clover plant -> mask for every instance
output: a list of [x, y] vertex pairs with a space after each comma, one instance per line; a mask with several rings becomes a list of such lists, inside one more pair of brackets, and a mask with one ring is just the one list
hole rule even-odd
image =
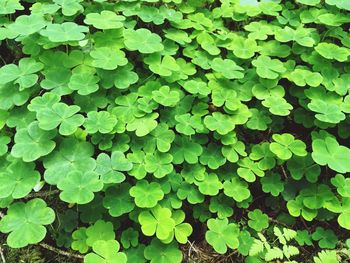
[[44, 242], [53, 246], [62, 254], [73, 253], [85, 263], [145, 262], [162, 263], [199, 262], [193, 251], [202, 251], [210, 255], [208, 262], [267, 262], [275, 261], [328, 263], [349, 261], [350, 201], [350, 115], [350, 45], [349, 28], [350, 2], [346, 0], [154, 0], [87, 1], [77, 0], [0, 0], [0, 231], [4, 239], [0, 247], [20, 248]]

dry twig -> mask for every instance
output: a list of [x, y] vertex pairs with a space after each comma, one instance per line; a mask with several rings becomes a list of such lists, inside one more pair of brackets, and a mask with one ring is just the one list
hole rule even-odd
[[45, 243], [39, 243], [40, 246], [46, 249], [56, 253], [60, 255], [66, 256], [68, 257], [72, 257], [80, 259], [83, 259], [84, 257], [83, 255], [71, 253], [67, 251], [62, 250], [49, 245]]
[[0, 246], [0, 257], [2, 261], [2, 263], [6, 263], [6, 261], [3, 250], [1, 244]]
[[41, 191], [36, 193], [28, 194], [25, 198], [25, 199], [32, 198], [41, 197], [45, 197], [53, 195], [60, 193], [60, 191], [58, 190], [50, 190], [52, 191], [48, 190], [50, 191]]

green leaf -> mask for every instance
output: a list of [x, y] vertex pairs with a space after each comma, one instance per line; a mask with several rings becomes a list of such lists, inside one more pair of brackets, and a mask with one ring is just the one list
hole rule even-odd
[[323, 57], [329, 59], [334, 59], [340, 62], [343, 62], [347, 60], [349, 55], [350, 55], [350, 50], [346, 48], [342, 47], [340, 47], [332, 43], [319, 43], [315, 48], [316, 52], [320, 54]]
[[129, 87], [131, 85], [136, 83], [139, 79], [139, 78], [137, 73], [133, 71], [133, 67], [132, 64], [128, 63], [127, 65], [120, 67], [119, 66], [116, 70], [116, 77], [114, 80], [114, 84], [116, 88], [121, 89], [125, 89]]
[[91, 70], [82, 70], [78, 72], [74, 72], [71, 76], [69, 80], [68, 86], [70, 90], [75, 90], [81, 95], [85, 96], [95, 92], [99, 89], [98, 84], [99, 78], [92, 73]]
[[340, 215], [339, 216], [337, 222], [338, 220], [339, 225], [345, 229], [350, 230], [350, 224], [348, 219], [350, 215], [350, 199], [345, 197], [342, 206], [342, 211]]
[[274, 158], [274, 155], [270, 150], [269, 146], [270, 144], [266, 142], [263, 142], [265, 143], [254, 145], [252, 148], [249, 158], [254, 161], [258, 161], [258, 165], [259, 169], [264, 170], [269, 170], [276, 166], [276, 162]]
[[255, 40], [253, 39], [236, 38], [231, 44], [230, 49], [232, 49], [235, 56], [239, 58], [246, 59], [248, 59], [254, 56], [255, 52], [259, 51], [260, 48], [258, 46]]
[[129, 189], [130, 191], [131, 186], [128, 184], [123, 183], [118, 186], [114, 187], [111, 187], [106, 190], [106, 194], [103, 200], [103, 206], [107, 209], [108, 209], [109, 214], [114, 217], [118, 217], [124, 214], [129, 213], [134, 209], [135, 205], [133, 200], [129, 194]]
[[72, 234], [72, 238], [73, 240], [71, 246], [73, 250], [76, 250], [80, 252], [81, 253], [85, 253], [87, 252], [89, 248], [87, 244], [86, 243], [87, 236], [86, 235], [86, 229], [85, 227], [81, 227], [73, 232]]
[[204, 201], [204, 197], [199, 191], [196, 187], [191, 184], [183, 183], [180, 187], [177, 192], [177, 196], [182, 200], [187, 199], [190, 204], [194, 204], [201, 203]]
[[45, 168], [44, 178], [47, 183], [56, 185], [62, 180], [66, 179], [68, 172], [76, 170], [82, 172], [92, 171], [96, 166], [95, 160], [91, 157], [93, 154], [93, 148], [91, 144], [87, 142], [79, 141], [73, 138], [69, 138], [62, 141], [57, 150], [46, 158], [43, 163]]
[[36, 198], [29, 201], [27, 203], [19, 202], [12, 204], [9, 208], [6, 215], [1, 219], [0, 224], [0, 231], [4, 233], [10, 233], [7, 238], [7, 243], [10, 247], [15, 248], [19, 248], [24, 247], [30, 244], [35, 244], [43, 240], [47, 232], [44, 226], [53, 223], [55, 216], [54, 211], [46, 205], [45, 201]]
[[48, 38], [50, 41], [55, 42], [60, 42], [77, 41], [81, 40], [85, 38], [85, 34], [84, 33], [88, 32], [88, 28], [84, 26], [82, 26], [72, 22], [65, 22], [61, 24], [50, 24], [44, 29], [40, 31], [40, 34]]
[[8, 27], [11, 31], [22, 36], [27, 36], [35, 33], [39, 31], [46, 26], [47, 26], [48, 22], [48, 21], [44, 19], [44, 17], [38, 14], [33, 14], [29, 15], [22, 15], [17, 17], [14, 23], [10, 24]]
[[[153, 238], [150, 245], [146, 247], [144, 251], [144, 255], [146, 259], [150, 260], [150, 263], [167, 263], [172, 262], [177, 263], [182, 261], [183, 256], [181, 251], [177, 246], [175, 242], [173, 242], [170, 244], [164, 244], [157, 239]], [[159, 251], [163, 251], [160, 254]]]
[[109, 133], [113, 130], [117, 123], [118, 122], [116, 116], [109, 113], [110, 112], [104, 111], [95, 112], [97, 111], [91, 111], [87, 113], [87, 118], [84, 123], [84, 126], [89, 134], [93, 134], [97, 132], [104, 133]]
[[175, 116], [175, 121], [176, 119], [177, 123], [175, 127], [176, 131], [185, 135], [192, 135], [196, 133], [196, 129], [198, 131], [203, 130], [204, 127], [202, 123], [201, 117], [197, 115], [192, 115], [188, 113], [184, 114], [178, 115]]
[[163, 43], [162, 45], [160, 36], [144, 28], [139, 28], [141, 29], [133, 30], [125, 30], [124, 33], [124, 39], [125, 37], [124, 43], [127, 49], [133, 51], [137, 50], [141, 53], [147, 54], [162, 51], [164, 48]]
[[331, 183], [336, 187], [337, 187], [337, 191], [340, 195], [344, 197], [349, 197], [350, 199], [350, 178], [346, 178], [342, 175], [341, 174], [337, 174], [336, 176], [331, 179]]
[[295, 30], [288, 26], [284, 27], [275, 31], [275, 36], [276, 40], [283, 43], [285, 42], [294, 41], [300, 45], [306, 47], [310, 47], [314, 46], [315, 42], [315, 40], [310, 36], [313, 30], [312, 29], [300, 27], [296, 29]]
[[326, 0], [326, 3], [330, 5], [334, 5], [340, 9], [344, 9], [345, 10], [350, 11], [350, 6], [349, 2], [348, 2], [345, 0]]
[[331, 103], [329, 103], [320, 99], [316, 99], [314, 100], [313, 100], [307, 105], [310, 110], [317, 113], [315, 116], [317, 119], [323, 122], [330, 123], [338, 123], [344, 120], [345, 119], [345, 115], [341, 110], [341, 109], [338, 105]]
[[306, 156], [307, 154], [306, 150], [306, 146], [304, 142], [300, 140], [295, 140], [295, 137], [290, 134], [286, 133], [284, 134], [274, 134], [272, 137], [274, 141], [270, 145], [270, 149], [276, 156], [282, 160], [287, 160], [291, 158], [293, 154], [299, 156]]
[[8, 1], [4, 1], [0, 3], [0, 13], [1, 15], [6, 14], [11, 14], [16, 12], [16, 10], [24, 10], [24, 7], [21, 5], [19, 0], [10, 0]]
[[299, 1], [299, 3], [307, 5], [314, 6], [320, 3], [320, 0], [297, 0], [298, 3]]
[[238, 142], [232, 145], [223, 146], [222, 149], [222, 153], [224, 157], [226, 157], [227, 160], [233, 163], [237, 162], [239, 159], [239, 155], [246, 156], [247, 156], [246, 152], [245, 151], [245, 146], [243, 142], [239, 141]]
[[228, 133], [233, 131], [235, 127], [235, 123], [232, 118], [219, 112], [213, 112], [211, 116], [209, 115], [204, 118], [204, 123], [207, 128], [212, 131], [216, 131], [220, 134], [223, 135], [228, 134]]
[[83, 124], [85, 120], [82, 115], [76, 113], [80, 111], [80, 107], [75, 105], [69, 106], [67, 104], [59, 102], [52, 105], [51, 108], [45, 109], [38, 112], [37, 117], [39, 124], [39, 128], [49, 131], [54, 129], [59, 126], [59, 133], [63, 135], [70, 135], [74, 133], [77, 129], [77, 128]]
[[323, 82], [323, 78], [321, 74], [317, 72], [313, 72], [306, 69], [300, 68], [296, 68], [288, 75], [287, 76], [288, 79], [293, 82], [297, 85], [303, 87], [307, 85], [311, 86], [312, 87], [317, 87]]
[[100, 191], [103, 187], [103, 183], [99, 179], [99, 177], [97, 173], [91, 171], [89, 172], [73, 171], [68, 173], [66, 177], [57, 184], [57, 187], [62, 191], [60, 195], [60, 199], [68, 203], [86, 204], [93, 200], [94, 196], [94, 192]]
[[84, 259], [84, 263], [111, 263], [115, 262], [126, 263], [127, 261], [127, 257], [124, 253], [120, 252], [118, 252], [120, 247], [119, 243], [117, 241], [113, 240], [97, 240], [97, 241], [93, 243], [93, 249], [94, 253], [90, 253], [85, 256]]
[[258, 163], [253, 162], [253, 161], [248, 158], [244, 158], [244, 159], [239, 160], [238, 165], [240, 166], [237, 170], [237, 174], [248, 182], [253, 182], [256, 180], [256, 176], [263, 177], [264, 175], [264, 171], [262, 171], [259, 167]]
[[204, 82], [200, 80], [189, 80], [191, 81], [186, 81], [183, 86], [184, 89], [192, 94], [197, 94], [201, 95], [206, 96], [209, 94], [210, 94], [210, 89], [205, 82]]
[[[258, 109], [252, 108], [254, 109], [250, 109], [251, 114], [252, 112], [252, 117], [250, 118], [246, 124], [249, 129], [254, 130], [258, 130], [262, 131], [267, 130], [267, 129], [270, 123], [271, 125], [272, 120], [269, 116], [266, 111], [259, 111]], [[289, 115], [289, 110], [288, 113]]]
[[162, 57], [160, 53], [155, 53], [148, 56], [144, 59], [144, 62], [149, 65], [149, 69], [153, 72], [161, 76], [167, 77], [171, 76], [174, 72], [179, 72], [180, 68], [176, 61], [173, 57], [169, 55], [165, 55]]
[[265, 256], [265, 260], [266, 262], [271, 261], [275, 259], [283, 259], [284, 255], [283, 251], [279, 248], [278, 247], [274, 247], [272, 248], [266, 252]]
[[277, 196], [282, 192], [284, 191], [284, 184], [281, 180], [281, 179], [280, 175], [276, 173], [271, 173], [273, 174], [269, 174], [262, 178], [261, 179], [260, 181], [262, 185], [262, 190], [266, 193], [271, 193], [272, 196]]
[[230, 206], [232, 200], [224, 195], [220, 194], [215, 197], [212, 197], [210, 200], [209, 210], [213, 213], [217, 213], [218, 218], [223, 219], [221, 218], [226, 218], [232, 216], [234, 211], [233, 210]]
[[239, 229], [237, 225], [233, 223], [228, 223], [228, 219], [224, 218], [225, 219], [214, 219], [212, 218], [208, 220], [207, 225], [209, 230], [206, 233], [205, 237], [207, 241], [215, 250], [217, 252], [221, 254], [225, 254], [227, 250], [227, 247], [234, 249], [238, 247], [239, 243], [238, 237], [239, 235]]
[[32, 190], [40, 181], [40, 175], [38, 171], [34, 170], [35, 166], [34, 163], [26, 163], [19, 160], [14, 160], [7, 167], [0, 172], [0, 198], [4, 198], [11, 197], [15, 199], [22, 198], [28, 195]]
[[28, 127], [24, 128], [18, 130], [14, 138], [15, 143], [12, 148], [11, 153], [14, 157], [18, 158], [22, 158], [26, 162], [31, 162], [38, 159], [43, 156], [47, 155], [53, 151], [56, 145], [56, 143], [52, 140], [56, 135], [56, 131], [45, 131], [40, 129], [37, 121], [31, 123]]
[[256, 71], [257, 73], [261, 78], [274, 79], [278, 78], [279, 74], [283, 73], [287, 70], [286, 69], [281, 61], [277, 59], [271, 59], [271, 58], [267, 56], [261, 55], [256, 59], [252, 61], [252, 64], [256, 67]]
[[323, 166], [326, 165], [331, 169], [337, 172], [342, 173], [350, 172], [350, 149], [344, 146], [338, 144], [337, 140], [331, 137], [327, 137], [324, 139], [317, 139], [313, 140], [312, 145], [313, 150], [312, 155], [313, 160], [318, 164]]
[[222, 74], [225, 78], [230, 79], [240, 79], [244, 77], [244, 73], [242, 73], [243, 69], [243, 68], [237, 65], [234, 61], [229, 59], [215, 58], [211, 63], [211, 68], [215, 71]]
[[141, 180], [137, 182], [135, 186], [131, 187], [130, 191], [129, 192], [131, 196], [135, 198], [135, 203], [138, 207], [145, 208], [151, 208], [156, 206], [158, 202], [159, 201], [163, 199], [164, 195], [164, 194], [161, 188], [160, 184], [159, 184], [155, 182], [149, 183], [145, 180]]
[[149, 173], [153, 174], [155, 178], [161, 178], [169, 174], [173, 171], [173, 167], [172, 163], [171, 163], [173, 159], [172, 155], [167, 153], [162, 153], [157, 151], [152, 154], [147, 154], [145, 157], [145, 170]]
[[204, 165], [207, 165], [209, 168], [214, 170], [217, 169], [225, 164], [226, 160], [222, 154], [220, 150], [215, 144], [212, 143], [208, 145], [208, 148], [205, 148], [202, 155], [200, 157], [200, 163]]
[[10, 137], [6, 136], [0, 136], [0, 156], [2, 156], [6, 154], [8, 150], [8, 146], [6, 146], [10, 143], [11, 139]]
[[229, 181], [225, 181], [223, 185], [225, 195], [226, 195], [233, 198], [235, 201], [240, 202], [241, 202], [249, 198], [251, 194], [250, 193], [248, 186], [248, 184], [244, 181], [240, 180], [238, 177], [234, 177]]
[[333, 198], [333, 194], [328, 186], [323, 184], [314, 184], [310, 186], [310, 187], [302, 189], [300, 192], [300, 196], [302, 197], [302, 201], [304, 206], [310, 209], [319, 209], [323, 207], [327, 201], [331, 200]]
[[321, 227], [317, 227], [315, 231], [312, 235], [312, 239], [318, 241], [320, 248], [327, 249], [334, 249], [336, 246], [336, 244], [338, 241], [337, 237], [333, 231], [329, 229], [326, 230]]
[[180, 92], [177, 90], [171, 90], [169, 86], [163, 86], [159, 88], [159, 90], [152, 91], [152, 96], [153, 100], [162, 105], [168, 107], [174, 107], [180, 100]]
[[149, 211], [144, 211], [139, 214], [138, 219], [141, 225], [142, 232], [147, 236], [152, 236], [155, 234], [158, 239], [162, 240], [167, 239], [175, 227], [175, 221], [171, 217], [172, 213], [168, 208], [164, 208], [159, 205], [157, 205]]
[[107, 241], [116, 239], [115, 238], [115, 234], [113, 224], [110, 222], [102, 220], [97, 220], [93, 225], [89, 226], [86, 230], [86, 244], [91, 247], [92, 246], [97, 242], [102, 240]]
[[171, 147], [171, 145], [175, 138], [175, 134], [166, 124], [162, 123], [161, 123], [149, 134], [154, 138], [157, 149], [161, 152], [168, 152]]
[[95, 171], [100, 175], [101, 180], [105, 183], [119, 183], [125, 181], [125, 175], [120, 172], [129, 171], [133, 168], [133, 164], [129, 161], [121, 151], [113, 151], [110, 157], [104, 153], [99, 154], [96, 160], [96, 167]]
[[138, 231], [131, 228], [128, 228], [122, 232], [121, 239], [121, 243], [124, 249], [127, 249], [131, 247], [135, 247], [138, 246], [139, 242], [138, 240], [139, 236], [139, 232]]
[[317, 263], [327, 263], [325, 262], [334, 263], [339, 263], [338, 257], [336, 251], [334, 250], [323, 250], [316, 255], [318, 256], [314, 256], [314, 262]]
[[185, 137], [181, 137], [177, 136], [174, 142], [170, 151], [170, 152], [173, 156], [173, 160], [174, 164], [180, 164], [184, 162], [185, 161], [190, 164], [193, 164], [198, 162], [198, 157], [203, 153], [203, 149], [201, 145]]
[[137, 118], [127, 124], [126, 129], [129, 131], [135, 131], [135, 133], [138, 137], [142, 137], [148, 134], [157, 127], [158, 123], [156, 120], [158, 118], [159, 114], [157, 113], [154, 113], [150, 114], [140, 118]]
[[294, 180], [299, 180], [305, 176], [308, 181], [311, 182], [316, 182], [321, 173], [321, 169], [320, 166], [315, 163], [311, 157], [311, 155], [307, 155], [306, 157], [301, 157], [295, 156], [287, 162], [287, 166]]
[[105, 10], [100, 13], [91, 13], [87, 14], [84, 23], [88, 25], [93, 25], [95, 28], [104, 30], [107, 29], [114, 29], [123, 27], [123, 22], [125, 19], [125, 17], [108, 10]]
[[280, 97], [274, 97], [273, 96], [266, 98], [262, 103], [262, 105], [268, 108], [269, 108], [269, 110], [273, 115], [282, 116], [286, 116], [290, 114], [290, 112], [293, 108], [293, 106], [287, 102], [284, 98]]
[[43, 64], [37, 61], [32, 58], [24, 58], [19, 61], [19, 65], [11, 64], [6, 65], [0, 68], [0, 84], [6, 84], [12, 82], [19, 84], [19, 90], [27, 89], [35, 85], [38, 80], [38, 75], [33, 74], [43, 69]]
[[197, 183], [199, 191], [204, 195], [213, 196], [214, 196], [218, 195], [219, 191], [219, 190], [223, 188], [223, 186], [218, 177], [215, 173], [209, 173], [208, 175], [207, 173], [204, 179], [204, 180]]
[[249, 217], [248, 223], [249, 227], [250, 227], [259, 232], [264, 229], [266, 229], [269, 225], [268, 220], [268, 216], [265, 214], [259, 209], [255, 209], [254, 211], [250, 211], [248, 214], [248, 219]]
[[181, 210], [177, 210], [172, 213], [172, 218], [173, 218], [175, 222], [175, 226], [174, 233], [176, 239], [180, 244], [184, 244], [187, 243], [188, 239], [188, 238], [192, 233], [193, 230], [191, 225], [187, 223], [183, 223], [183, 222], [185, 219], [185, 213]]
[[108, 47], [100, 47], [90, 52], [90, 56], [93, 58], [92, 65], [93, 66], [97, 68], [101, 68], [107, 70], [113, 70], [119, 67], [120, 66], [125, 66], [128, 62], [129, 61], [125, 58], [125, 54], [123, 51], [119, 50], [115, 50]]

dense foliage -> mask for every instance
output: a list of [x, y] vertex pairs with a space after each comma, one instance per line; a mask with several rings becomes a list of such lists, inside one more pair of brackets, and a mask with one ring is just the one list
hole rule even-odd
[[19, 248], [44, 241], [63, 249], [71, 249], [85, 256], [84, 263], [143, 263], [181, 263], [185, 244], [209, 246], [218, 254], [234, 252], [236, 258], [251, 262], [266, 262], [273, 261], [330, 263], [347, 261], [350, 242], [350, 143], [350, 69], [349, 65], [350, 45], [350, 0], [300, 0], [292, 1], [270, 0], [126, 0], [116, 1], [48, 0], [32, 1], [0, 0], [0, 36], [2, 65], [0, 69], [0, 206], [1, 210], [0, 231], [7, 235], [7, 246]]

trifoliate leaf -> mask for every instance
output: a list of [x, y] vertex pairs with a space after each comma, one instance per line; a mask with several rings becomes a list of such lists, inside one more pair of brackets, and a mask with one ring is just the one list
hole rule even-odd
[[37, 117], [39, 124], [39, 128], [40, 128], [46, 131], [52, 130], [59, 126], [59, 133], [63, 135], [70, 135], [74, 133], [80, 125], [81, 126], [84, 122], [84, 117], [79, 114], [75, 114], [80, 111], [80, 107], [75, 105], [69, 107], [67, 104], [58, 102], [52, 105], [51, 108], [44, 109], [38, 112]]
[[340, 173], [345, 173], [350, 171], [350, 149], [346, 147], [339, 144], [336, 139], [329, 137], [324, 138], [326, 139], [317, 139], [313, 140], [312, 145], [313, 152], [312, 153], [312, 157], [315, 162], [322, 166], [327, 165], [333, 170]]
[[319, 43], [315, 48], [316, 51], [323, 57], [329, 59], [334, 59], [340, 62], [343, 62], [347, 60], [349, 55], [350, 55], [350, 50], [346, 48], [342, 47], [340, 47], [332, 43]]
[[250, 227], [259, 232], [269, 226], [268, 220], [268, 216], [266, 214], [262, 213], [262, 211], [258, 209], [253, 210], [255, 211], [250, 211], [248, 214], [249, 219], [248, 223], [249, 227]]
[[84, 263], [110, 263], [117, 262], [126, 263], [127, 261], [127, 257], [124, 253], [120, 252], [118, 252], [120, 246], [118, 242], [114, 240], [110, 240], [106, 241], [102, 240], [97, 240], [93, 245], [93, 251], [96, 253], [91, 253], [87, 254], [84, 258]]
[[277, 59], [271, 59], [270, 57], [261, 55], [256, 59], [252, 61], [252, 63], [256, 68], [257, 73], [261, 78], [274, 79], [278, 78], [279, 74], [283, 73], [287, 70], [286, 69], [281, 61]]
[[35, 186], [39, 183], [40, 179], [40, 175], [38, 171], [34, 170], [34, 163], [27, 163], [17, 160], [12, 162], [7, 168], [0, 172], [0, 198], [4, 198], [11, 197], [15, 199], [22, 198], [29, 194]]
[[234, 249], [238, 247], [239, 243], [238, 237], [239, 233], [239, 229], [237, 225], [233, 223], [228, 223], [228, 219], [216, 219], [210, 218], [207, 223], [209, 229], [206, 233], [205, 237], [208, 243], [213, 246], [216, 252], [222, 254], [226, 253], [228, 247]]
[[128, 62], [129, 61], [125, 58], [125, 54], [124, 52], [120, 50], [116, 50], [106, 47], [100, 47], [90, 52], [91, 57], [93, 58], [92, 65], [97, 68], [101, 68], [107, 70], [111, 70], [115, 69], [120, 66], [125, 66]]
[[35, 244], [43, 240], [47, 232], [44, 226], [50, 224], [54, 221], [55, 217], [54, 211], [46, 205], [45, 201], [35, 198], [26, 203], [20, 202], [12, 204], [9, 208], [5, 217], [1, 219], [0, 224], [0, 231], [4, 233], [9, 233], [7, 240], [8, 245], [13, 248], [19, 248], [27, 246], [29, 244]]
[[94, 192], [98, 192], [102, 189], [103, 185], [102, 181], [100, 181], [97, 173], [91, 171], [84, 173], [77, 171], [73, 171], [68, 173], [65, 178], [58, 183], [57, 186], [62, 191], [60, 195], [61, 200], [70, 203], [84, 204], [88, 203], [93, 200], [94, 196]]
[[283, 160], [287, 160], [291, 158], [293, 154], [299, 156], [306, 156], [307, 154], [306, 150], [306, 146], [304, 142], [300, 140], [295, 140], [295, 138], [293, 135], [285, 133], [286, 134], [274, 134], [272, 137], [275, 142], [270, 143], [270, 149], [273, 153], [277, 155], [277, 157]]
[[125, 45], [127, 49], [132, 50], [132, 51], [137, 50], [142, 53], [152, 53], [162, 51], [164, 48], [163, 43], [162, 45], [160, 36], [144, 28], [139, 28], [141, 29], [133, 30], [128, 30], [124, 31]]
[[162, 200], [164, 196], [164, 194], [159, 184], [155, 182], [149, 183], [146, 180], [142, 180], [137, 182], [137, 184], [130, 189], [130, 195], [135, 198], [135, 202], [138, 207], [149, 208], [151, 208], [157, 205], [158, 201]]
[[85, 34], [84, 33], [88, 32], [88, 28], [84, 26], [81, 26], [75, 23], [71, 22], [65, 22], [61, 24], [50, 24], [44, 29], [40, 31], [40, 34], [48, 38], [50, 41], [55, 42], [60, 42], [77, 41], [81, 40], [85, 38]]
[[113, 115], [106, 111], [102, 111], [96, 112], [97, 111], [92, 111], [87, 113], [87, 118], [84, 123], [84, 126], [89, 134], [93, 134], [97, 132], [104, 133], [108, 133], [112, 131], [117, 123], [117, 118]]
[[88, 25], [92, 25], [96, 28], [105, 30], [106, 29], [111, 29], [120, 28], [123, 26], [123, 22], [125, 19], [125, 17], [108, 10], [105, 10], [100, 13], [91, 13], [87, 14], [84, 23]]
[[26, 162], [31, 162], [40, 158], [40, 157], [48, 155], [55, 148], [56, 144], [52, 139], [55, 137], [56, 133], [55, 131], [45, 131], [39, 128], [38, 122], [32, 122], [28, 127], [24, 128], [18, 130], [14, 138], [15, 142], [14, 146], [12, 148], [11, 153], [14, 157], [18, 158], [22, 158]]
[[141, 225], [142, 232], [147, 236], [151, 236], [156, 235], [157, 238], [161, 240], [167, 239], [175, 227], [175, 221], [171, 217], [171, 212], [168, 208], [164, 208], [158, 205], [156, 207], [152, 208], [150, 212], [148, 211], [141, 212], [138, 218]]
[[243, 68], [239, 66], [232, 60], [219, 58], [215, 58], [212, 62], [211, 64], [211, 68], [215, 71], [222, 74], [225, 78], [232, 79], [240, 79], [244, 77], [244, 73], [240, 72], [243, 71]]

